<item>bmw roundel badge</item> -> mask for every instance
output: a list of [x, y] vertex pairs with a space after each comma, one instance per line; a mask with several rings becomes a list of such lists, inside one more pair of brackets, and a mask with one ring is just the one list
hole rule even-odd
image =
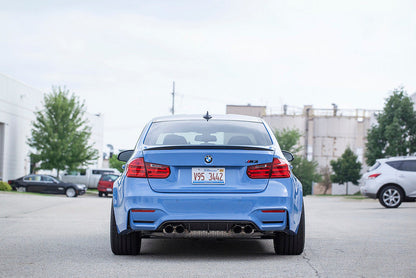
[[212, 156], [208, 155], [207, 156], [206, 155], [204, 159], [206, 163], [211, 163], [213, 159]]

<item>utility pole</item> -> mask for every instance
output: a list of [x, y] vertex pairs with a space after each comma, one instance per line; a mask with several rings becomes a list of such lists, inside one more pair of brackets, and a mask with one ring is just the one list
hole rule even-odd
[[174, 109], [175, 93], [175, 83], [173, 80], [173, 84], [172, 99], [172, 106], [171, 110], [173, 116], [174, 114]]

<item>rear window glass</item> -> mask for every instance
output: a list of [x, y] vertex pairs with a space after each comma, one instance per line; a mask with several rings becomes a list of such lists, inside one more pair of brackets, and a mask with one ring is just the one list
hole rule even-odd
[[368, 171], [372, 171], [378, 168], [381, 164], [377, 161], [374, 165], [370, 167]]
[[204, 121], [196, 121], [179, 121], [157, 122], [152, 124], [143, 144], [150, 145], [232, 145], [243, 146], [247, 145], [258, 146], [268, 146], [273, 144], [265, 127], [262, 123], [237, 121]]
[[115, 181], [118, 177], [118, 175], [103, 175], [101, 178], [102, 181]]

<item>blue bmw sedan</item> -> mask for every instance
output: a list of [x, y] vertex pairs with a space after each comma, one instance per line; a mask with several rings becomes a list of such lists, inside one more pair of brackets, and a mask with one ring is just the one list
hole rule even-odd
[[156, 118], [146, 125], [138, 140], [135, 149], [119, 153], [118, 159], [126, 162], [125, 172], [113, 183], [113, 201], [111, 209], [110, 234], [112, 252], [117, 255], [136, 255], [140, 253], [141, 238], [222, 238], [273, 239], [276, 254], [297, 255], [303, 253], [305, 237], [305, 222], [302, 186], [291, 170], [290, 162], [293, 158], [292, 154], [281, 150], [269, 126], [260, 118], [237, 115], [210, 115], [183, 115]]

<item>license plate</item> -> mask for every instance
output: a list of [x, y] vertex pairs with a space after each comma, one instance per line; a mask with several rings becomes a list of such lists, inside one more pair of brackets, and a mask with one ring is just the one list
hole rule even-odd
[[112, 191], [112, 188], [107, 188], [107, 191], [110, 192]]
[[192, 183], [195, 184], [225, 184], [225, 168], [192, 168]]

